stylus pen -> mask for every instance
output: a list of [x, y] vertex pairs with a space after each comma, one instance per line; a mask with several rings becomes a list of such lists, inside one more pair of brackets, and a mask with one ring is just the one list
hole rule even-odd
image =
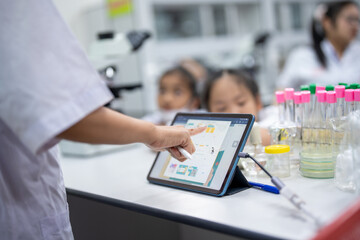
[[190, 153], [189, 153], [184, 149], [180, 147], [177, 147], [177, 148], [183, 156], [190, 160], [192, 160], [192, 157]]
[[258, 189], [259, 189], [269, 192], [276, 194], [279, 194], [280, 193], [278, 189], [274, 186], [264, 184], [253, 182], [249, 182], [251, 181], [247, 182], [252, 186]]

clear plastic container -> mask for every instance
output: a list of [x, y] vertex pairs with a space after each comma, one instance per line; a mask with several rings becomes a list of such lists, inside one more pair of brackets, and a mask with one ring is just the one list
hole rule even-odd
[[342, 117], [340, 122], [342, 125], [337, 128], [341, 130], [342, 135], [337, 135], [338, 139], [336, 139], [338, 144], [338, 154], [336, 155], [335, 168], [335, 185], [340, 189], [344, 191], [348, 191], [352, 192], [355, 190], [355, 186], [353, 170], [354, 169], [353, 162], [352, 150], [351, 137], [354, 133], [358, 136], [358, 132], [354, 131], [355, 126], [350, 127], [350, 117], [353, 111], [354, 89], [346, 89], [345, 92], [345, 103], [344, 116]]
[[352, 176], [353, 174], [353, 179], [357, 196], [360, 196], [360, 144], [359, 137], [358, 133], [360, 132], [360, 110], [358, 110], [350, 114], [349, 125], [350, 129], [352, 129], [351, 134], [350, 141], [350, 145], [352, 149], [353, 165], [353, 171]]
[[[243, 158], [241, 163], [243, 168], [243, 172], [246, 176], [253, 177], [263, 176], [263, 172], [261, 168], [251, 159], [249, 158], [245, 158], [244, 160]], [[266, 168], [267, 160], [267, 155], [264, 153], [260, 153], [255, 156], [255, 158], [260, 164]]]
[[288, 145], [272, 145], [265, 147], [265, 152], [268, 156], [267, 163], [265, 167], [273, 176], [276, 176], [281, 178], [290, 176], [290, 146]]

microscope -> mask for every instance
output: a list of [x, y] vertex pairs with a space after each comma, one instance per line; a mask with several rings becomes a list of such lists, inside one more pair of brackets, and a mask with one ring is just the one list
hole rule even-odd
[[[133, 31], [126, 33], [102, 32], [97, 35], [97, 39], [91, 44], [89, 54], [89, 59], [101, 76], [114, 96], [114, 99], [120, 99], [122, 91], [128, 91], [140, 88], [142, 87], [142, 83], [128, 84], [115, 83], [115, 77], [118, 71], [117, 66], [131, 54], [135, 52], [143, 45], [144, 41], [150, 37], [150, 33], [143, 31]], [[85, 157], [108, 153], [114, 151], [131, 147], [133, 145], [107, 145], [103, 144], [99, 145], [81, 143], [64, 140], [60, 141], [60, 147], [62, 154], [75, 157]], [[106, 106], [111, 108], [122, 113], [122, 109], [114, 109], [109, 102]]]
[[[112, 31], [98, 33], [96, 41], [91, 44], [89, 54], [89, 58], [93, 65], [98, 71], [100, 75], [107, 84], [108, 87], [114, 96], [114, 99], [121, 99], [121, 91], [129, 91], [143, 87], [141, 83], [131, 84], [125, 84], [115, 83], [114, 79], [115, 79], [118, 69], [117, 65], [121, 63], [125, 58], [140, 49], [140, 48], [146, 40], [150, 38], [150, 33], [146, 31], [131, 31], [127, 33], [115, 33]], [[111, 107], [111, 102], [105, 106]], [[121, 112], [123, 111], [120, 109], [113, 109]]]

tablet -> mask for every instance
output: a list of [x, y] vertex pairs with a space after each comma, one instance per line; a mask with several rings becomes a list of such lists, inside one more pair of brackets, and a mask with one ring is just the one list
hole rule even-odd
[[181, 162], [172, 157], [169, 152], [165, 151], [158, 153], [152, 166], [147, 178], [149, 182], [199, 192], [219, 196], [224, 195], [231, 182], [235, 172], [239, 158], [238, 153], [242, 151], [254, 121], [254, 116], [250, 114], [234, 114], [212, 113], [178, 113], [175, 117], [171, 125], [182, 125], [186, 128], [194, 128], [204, 126], [208, 127], [201, 133], [191, 137], [196, 149], [192, 156], [192, 160]]

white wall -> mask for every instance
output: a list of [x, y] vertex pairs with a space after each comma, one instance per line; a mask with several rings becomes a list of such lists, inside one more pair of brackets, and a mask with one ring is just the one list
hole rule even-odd
[[91, 9], [104, 5], [105, 1], [106, 0], [52, 0], [65, 20], [71, 29], [82, 45], [85, 49], [88, 45], [89, 39], [86, 30], [86, 25], [84, 22], [83, 15]]

